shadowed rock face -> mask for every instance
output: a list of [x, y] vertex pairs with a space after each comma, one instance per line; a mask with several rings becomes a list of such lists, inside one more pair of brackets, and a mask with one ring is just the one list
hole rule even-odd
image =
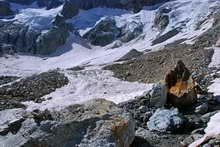
[[197, 97], [196, 86], [194, 80], [193, 80], [189, 71], [185, 66], [183, 62], [182, 61], [178, 61], [176, 67], [172, 70], [166, 75], [165, 80], [168, 90], [168, 97], [167, 95], [168, 103], [169, 103], [175, 106], [179, 106], [180, 107], [190, 105], [196, 102]]
[[0, 17], [3, 16], [8, 16], [13, 14], [13, 12], [10, 8], [10, 3], [9, 3], [5, 1], [0, 1]]

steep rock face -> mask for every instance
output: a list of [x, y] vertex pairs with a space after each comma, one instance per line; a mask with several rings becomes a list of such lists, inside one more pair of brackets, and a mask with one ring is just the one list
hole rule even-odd
[[5, 1], [0, 1], [0, 18], [2, 16], [6, 16], [13, 15], [13, 12], [10, 7], [10, 3], [9, 3]]
[[20, 24], [12, 22], [6, 22], [0, 21], [0, 44], [9, 44], [16, 47], [15, 48], [20, 52], [25, 52], [37, 54], [47, 54], [51, 53], [57, 49], [57, 47], [58, 47], [64, 44], [68, 36], [68, 28], [64, 27], [54, 27], [50, 29], [46, 32], [41, 33], [43, 32], [41, 30], [35, 29], [25, 25], [26, 24]]
[[121, 33], [121, 31], [116, 25], [116, 23], [114, 19], [110, 18], [107, 18], [103, 19], [92, 29], [83, 36], [85, 38], [91, 41], [91, 44], [96, 45], [104, 46], [110, 43], [111, 43], [119, 37]]
[[[82, 147], [129, 147], [133, 141], [135, 136], [135, 124], [130, 115], [117, 107], [114, 103], [104, 100], [100, 99], [98, 100], [93, 100], [89, 101], [84, 104], [80, 105], [75, 105], [67, 107], [60, 111], [55, 111], [51, 112], [47, 111], [35, 111], [30, 114], [26, 114], [22, 111], [10, 111], [10, 113], [6, 110], [0, 112], [0, 120], [3, 120], [4, 116], [3, 114], [8, 113], [7, 121], [0, 122], [1, 126], [0, 132], [2, 132], [2, 136], [0, 138], [1, 145], [11, 146], [18, 147], [22, 146], [25, 147], [32, 147], [34, 146], [39, 147], [43, 146], [47, 147], [51, 146], [56, 147], [64, 146], [69, 147], [77, 146]], [[14, 124], [18, 124], [16, 131], [11, 132], [10, 128], [11, 122], [15, 122], [14, 120], [18, 120]], [[16, 114], [17, 119], [14, 117]]]

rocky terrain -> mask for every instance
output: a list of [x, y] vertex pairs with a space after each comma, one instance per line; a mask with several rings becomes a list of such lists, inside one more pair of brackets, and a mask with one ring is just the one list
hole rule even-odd
[[130, 0], [0, 0], [0, 143], [0, 147], [218, 147], [220, 143], [220, 61], [220, 1], [214, 0]]

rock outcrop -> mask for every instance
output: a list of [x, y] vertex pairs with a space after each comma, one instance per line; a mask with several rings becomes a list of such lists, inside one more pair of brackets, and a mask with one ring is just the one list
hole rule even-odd
[[168, 94], [167, 97], [168, 103], [174, 106], [181, 107], [188, 106], [194, 104], [197, 100], [197, 94], [195, 81], [192, 78], [190, 71], [187, 69], [182, 61], [178, 61], [176, 67], [167, 74], [165, 78], [165, 82], [167, 86], [168, 90]]
[[46, 31], [42, 32], [41, 30], [32, 28], [27, 25], [23, 24], [16, 23], [9, 21], [6, 22], [0, 21], [0, 44], [7, 44], [14, 47], [17, 51], [22, 52], [26, 52], [36, 54], [48, 54], [53, 52], [60, 46], [64, 44], [68, 36], [69, 35], [67, 26], [57, 27], [53, 27]]
[[158, 10], [156, 14], [154, 22], [154, 26], [160, 30], [160, 31], [165, 29], [169, 23], [169, 12], [172, 11], [168, 8], [162, 8]]
[[0, 17], [8, 16], [13, 15], [13, 12], [10, 7], [10, 3], [9, 3], [5, 1], [0, 1]]
[[[35, 112], [25, 114], [21, 109], [0, 111], [0, 120], [5, 120], [0, 122], [1, 126], [0, 133], [1, 133], [0, 138], [1, 145], [5, 146], [22, 147], [31, 147], [35, 146], [37, 147], [46, 146], [44, 147], [50, 146], [57, 147], [64, 146], [71, 147], [75, 146], [84, 147], [129, 147], [133, 141], [135, 136], [135, 124], [131, 116], [118, 107], [114, 103], [101, 99], [97, 100], [93, 100], [89, 101], [84, 104], [80, 105], [73, 105], [63, 109], [59, 111], [33, 111]], [[11, 131], [10, 127], [12, 124], [16, 126], [16, 130]], [[7, 114], [7, 118], [2, 114]]]
[[116, 23], [114, 19], [110, 18], [105, 18], [103, 19], [95, 25], [93, 29], [92, 29], [83, 36], [85, 38], [91, 41], [91, 44], [96, 45], [104, 46], [111, 43], [119, 37], [121, 33], [119, 28], [116, 25]]

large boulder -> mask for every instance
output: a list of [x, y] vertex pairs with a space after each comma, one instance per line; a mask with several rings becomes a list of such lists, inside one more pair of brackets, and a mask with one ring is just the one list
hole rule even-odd
[[13, 12], [10, 7], [10, 3], [9, 3], [5, 1], [0, 1], [0, 18], [2, 16], [6, 16], [13, 15]]
[[91, 44], [96, 45], [104, 46], [113, 42], [118, 36], [119, 38], [120, 33], [121, 33], [119, 28], [116, 25], [116, 23], [114, 19], [108, 17], [103, 19], [94, 26], [94, 28], [93, 28], [84, 35], [83, 37], [91, 41]]
[[196, 102], [197, 100], [197, 90], [196, 92], [197, 86], [191, 75], [190, 71], [188, 70], [182, 61], [178, 61], [176, 67], [168, 73], [165, 77], [165, 82], [167, 86], [168, 92], [167, 97], [168, 103], [174, 106], [181, 107], [190, 106]]
[[[75, 147], [73, 146], [84, 147], [129, 147], [133, 141], [135, 136], [135, 124], [131, 116], [118, 107], [113, 103], [102, 99], [92, 100], [80, 105], [78, 104], [70, 106], [59, 111], [36, 111], [29, 113], [22, 117], [18, 119], [12, 117], [5, 121], [1, 125], [1, 130], [5, 130], [0, 137], [0, 141], [2, 146], [25, 147], [43, 147], [41, 146], [48, 147], [50, 146], [57, 147], [63, 146], [68, 147]], [[16, 131], [12, 131], [8, 129], [12, 121], [14, 125], [18, 124]], [[0, 120], [6, 117], [1, 114], [5, 114], [8, 110], [0, 111]]]
[[165, 133], [168, 132], [173, 132], [177, 131], [182, 128], [184, 123], [184, 119], [180, 113], [179, 114], [178, 109], [164, 109], [160, 108], [156, 110], [156, 111], [147, 123], [147, 125], [150, 131], [156, 131]]

